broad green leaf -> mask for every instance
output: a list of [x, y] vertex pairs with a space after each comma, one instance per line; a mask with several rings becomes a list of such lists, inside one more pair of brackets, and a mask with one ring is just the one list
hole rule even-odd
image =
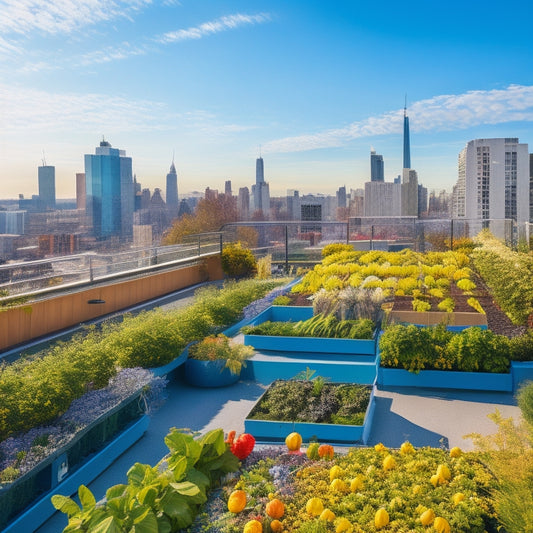
[[171, 460], [174, 455], [182, 456], [186, 458], [187, 462], [190, 466], [194, 465], [200, 456], [202, 451], [202, 448], [198, 442], [190, 435], [185, 434], [173, 428], [173, 429], [165, 438], [165, 442], [171, 452]]
[[77, 503], [70, 498], [62, 495], [53, 495], [51, 498], [52, 503], [55, 508], [61, 512], [65, 513], [70, 518], [81, 513], [81, 510]]
[[158, 515], [157, 518], [158, 529], [158, 533], [171, 533], [172, 529], [172, 527], [168, 517], [165, 515]]
[[208, 432], [199, 440], [199, 444], [203, 447], [211, 445], [214, 449], [217, 455], [221, 455], [226, 450], [226, 444], [224, 440], [224, 434], [222, 429], [216, 429]]
[[149, 506], [153, 508], [154, 507], [156, 498], [158, 494], [158, 490], [153, 486], [147, 486], [139, 491], [137, 495], [137, 499], [141, 504]]
[[140, 533], [159, 533], [158, 522], [155, 515], [150, 509], [146, 509], [144, 513], [136, 519], [134, 521], [134, 525], [131, 532]]
[[96, 506], [96, 500], [94, 496], [90, 490], [84, 485], [80, 485], [78, 491], [78, 495], [84, 512], [88, 511], [92, 509]]
[[[190, 507], [186, 498], [171, 490], [168, 490], [161, 500], [160, 503], [160, 509], [169, 516], [174, 519], [180, 516], [185, 516], [190, 515], [192, 524], [192, 515]], [[185, 526], [180, 527], [187, 527], [190, 523]]]
[[186, 457], [175, 454], [169, 458], [168, 465], [169, 463], [169, 469], [172, 471], [174, 480], [179, 481], [183, 479], [184, 475], [188, 469], [189, 465]]
[[111, 487], [106, 491], [106, 498], [108, 501], [114, 498], [120, 497], [123, 496], [127, 488], [127, 485], [122, 484], [118, 484]]
[[121, 529], [116, 523], [114, 517], [108, 517], [102, 521], [96, 526], [90, 529], [91, 533], [121, 533]]
[[186, 496], [193, 496], [197, 495], [200, 491], [199, 487], [193, 483], [188, 481], [178, 483], [170, 483], [170, 486], [180, 494]]
[[140, 487], [145, 484], [145, 480], [148, 476], [151, 466], [139, 463], [135, 463], [128, 471], [127, 474], [128, 480], [131, 485], [136, 487]]
[[210, 485], [210, 480], [205, 474], [195, 468], [190, 470], [187, 474], [186, 479], [191, 482], [195, 484], [202, 490], [205, 492], [209, 489]]

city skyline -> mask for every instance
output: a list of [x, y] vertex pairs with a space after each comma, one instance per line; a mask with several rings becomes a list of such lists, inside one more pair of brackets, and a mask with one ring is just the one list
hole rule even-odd
[[103, 5], [95, 0], [65, 0], [60, 7], [34, 0], [4, 1], [0, 21], [0, 71], [9, 82], [0, 82], [0, 105], [3, 117], [0, 138], [0, 198], [37, 194], [37, 170], [44, 150], [48, 164], [55, 167], [57, 198], [75, 198], [76, 173], [83, 172], [83, 157], [104, 137], [113, 145], [126, 149], [142, 187], [163, 188], [170, 163], [175, 160], [180, 194], [209, 187], [220, 188], [230, 178], [235, 191], [254, 182], [254, 161], [262, 155], [272, 196], [284, 195], [288, 188], [333, 195], [338, 187], [361, 188], [370, 180], [370, 147], [383, 156], [386, 181], [402, 173], [402, 136], [405, 93], [411, 140], [411, 164], [427, 189], [451, 189], [457, 178], [457, 156], [469, 140], [479, 138], [519, 137], [522, 142], [532, 145], [533, 105], [533, 38], [528, 26], [533, 5], [521, 0], [509, 10], [488, 10], [454, 1], [430, 8], [422, 2], [380, 4], [380, 9], [341, 0], [332, 3], [264, 1], [249, 2], [114, 0]]

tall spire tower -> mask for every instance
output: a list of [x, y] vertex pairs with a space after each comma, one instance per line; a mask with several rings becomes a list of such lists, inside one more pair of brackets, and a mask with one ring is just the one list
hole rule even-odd
[[404, 113], [404, 118], [403, 141], [403, 169], [411, 169], [410, 148], [409, 123], [409, 119], [407, 115], [407, 96], [405, 100]]

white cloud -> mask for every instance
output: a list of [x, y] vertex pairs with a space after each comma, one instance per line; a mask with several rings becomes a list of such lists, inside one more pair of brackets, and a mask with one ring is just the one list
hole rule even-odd
[[152, 0], [109, 0], [105, 1], [97, 0], [4, 0], [0, 12], [0, 33], [7, 34], [16, 34], [27, 35], [35, 31], [39, 31], [48, 34], [66, 34], [97, 23], [130, 16], [150, 4]]
[[[485, 124], [497, 124], [516, 121], [533, 121], [533, 86], [511, 85], [507, 88], [487, 91], [471, 91], [457, 95], [441, 95], [411, 104], [408, 109], [411, 131], [447, 131], [460, 130]], [[316, 133], [284, 138], [268, 142], [263, 147], [264, 153], [294, 152], [342, 146], [354, 139], [381, 135], [401, 133], [403, 125], [403, 110], [401, 109], [352, 123], [345, 127]]]
[[218, 19], [201, 24], [198, 26], [166, 33], [155, 40], [164, 44], [193, 39], [198, 39], [213, 34], [247, 25], [252, 25], [264, 23], [270, 21], [270, 16], [265, 13], [260, 13], [255, 15], [250, 15], [236, 14], [222, 17]]

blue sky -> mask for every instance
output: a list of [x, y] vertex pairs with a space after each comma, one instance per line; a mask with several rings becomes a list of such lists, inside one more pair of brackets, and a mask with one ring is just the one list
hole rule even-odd
[[430, 189], [451, 189], [456, 179], [458, 153], [470, 139], [513, 136], [533, 146], [533, 3], [529, 0], [500, 4], [475, 1], [382, 1], [242, 0], [0, 0], [0, 198], [37, 194], [37, 168], [44, 152], [47, 164], [55, 165], [58, 197], [75, 197], [75, 172], [83, 172], [83, 154], [92, 152], [103, 137], [133, 158], [133, 170], [144, 187], [163, 187], [173, 155], [178, 173], [180, 194], [209, 187], [223, 189], [225, 179], [231, 179], [235, 191], [255, 180], [255, 160], [261, 149], [272, 194], [285, 194], [286, 190], [332, 193], [341, 185], [358, 189], [369, 179], [369, 154], [371, 147], [384, 156], [386, 180], [391, 180], [401, 172], [403, 104], [406, 93], [411, 127], [411, 159], [420, 181]]

